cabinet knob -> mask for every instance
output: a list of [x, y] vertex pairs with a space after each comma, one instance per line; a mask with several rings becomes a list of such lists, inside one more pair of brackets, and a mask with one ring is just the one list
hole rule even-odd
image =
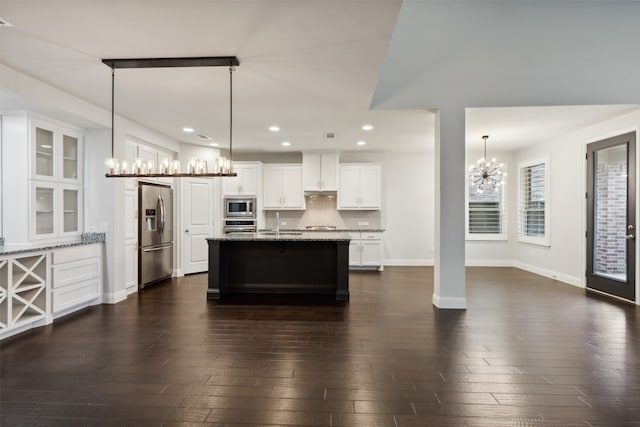
[[188, 233], [189, 231], [189, 229], [185, 229], [185, 232]]

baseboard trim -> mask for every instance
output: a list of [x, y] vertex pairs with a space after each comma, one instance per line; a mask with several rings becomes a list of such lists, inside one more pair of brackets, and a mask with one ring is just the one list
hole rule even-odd
[[434, 259], [386, 259], [382, 261], [384, 266], [434, 266]]
[[433, 305], [440, 309], [467, 309], [467, 301], [465, 297], [442, 297], [434, 293], [432, 300]]
[[512, 260], [465, 260], [465, 266], [472, 267], [514, 267], [514, 261]]
[[514, 261], [513, 266], [520, 269], [565, 283], [581, 288], [585, 287], [583, 282], [581, 278], [557, 272], [529, 264], [523, 263], [518, 261]]
[[127, 299], [127, 291], [128, 290], [124, 289], [122, 290], [114, 293], [108, 292], [110, 293], [104, 293], [103, 296], [103, 303], [106, 304], [114, 304], [118, 303]]

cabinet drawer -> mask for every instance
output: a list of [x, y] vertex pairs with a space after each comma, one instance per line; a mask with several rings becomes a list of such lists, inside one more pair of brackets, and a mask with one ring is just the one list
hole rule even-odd
[[94, 299], [99, 296], [101, 279], [99, 278], [95, 278], [90, 280], [84, 281], [61, 289], [57, 289], [52, 292], [52, 309], [54, 313], [65, 309]]
[[89, 245], [84, 245], [73, 247], [54, 250], [52, 257], [52, 263], [57, 264], [89, 258], [94, 257], [101, 257], [102, 244], [91, 244]]
[[353, 240], [359, 240], [360, 238], [360, 232], [349, 232], [350, 238]]
[[96, 257], [55, 265], [52, 270], [52, 288], [55, 289], [62, 288], [81, 281], [100, 276], [101, 274], [101, 257]]
[[382, 238], [382, 233], [380, 232], [367, 232], [363, 231], [360, 238], [364, 240], [381, 240]]

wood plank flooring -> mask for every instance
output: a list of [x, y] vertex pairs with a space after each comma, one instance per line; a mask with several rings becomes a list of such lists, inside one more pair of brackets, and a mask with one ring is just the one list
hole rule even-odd
[[89, 425], [182, 426], [530, 426], [640, 426], [640, 308], [512, 268], [470, 268], [467, 272], [467, 311], [439, 311], [432, 306], [433, 268], [421, 267], [388, 267], [382, 272], [351, 272], [350, 277], [351, 301], [347, 304], [290, 300], [284, 306], [273, 301], [238, 300], [225, 303], [206, 300], [206, 275], [194, 275], [153, 286], [119, 304], [91, 308], [0, 343], [0, 421], [2, 426], [33, 425], [85, 426]]

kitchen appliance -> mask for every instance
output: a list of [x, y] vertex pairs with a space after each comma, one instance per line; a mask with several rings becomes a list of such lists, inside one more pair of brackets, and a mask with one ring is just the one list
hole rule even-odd
[[224, 218], [227, 219], [246, 219], [244, 218], [252, 219], [256, 218], [257, 205], [255, 197], [228, 197], [230, 196], [224, 198]]
[[171, 276], [173, 272], [173, 191], [169, 186], [147, 183], [139, 183], [138, 200], [139, 223], [138, 227], [139, 265], [138, 281], [140, 289]]
[[257, 233], [257, 219], [223, 219], [223, 231], [225, 234], [234, 233]]

